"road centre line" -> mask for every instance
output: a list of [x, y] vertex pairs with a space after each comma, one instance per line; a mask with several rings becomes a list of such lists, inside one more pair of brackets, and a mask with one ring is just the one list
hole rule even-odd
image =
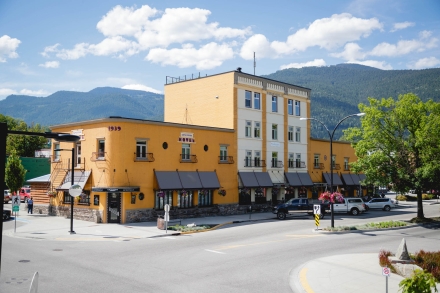
[[246, 244], [231, 245], [227, 246], [222, 246], [217, 249], [219, 250], [224, 250], [236, 248], [251, 246], [274, 243], [288, 241], [293, 239], [291, 238], [298, 239], [306, 238], [319, 237], [323, 235], [285, 235], [290, 238], [287, 239], [275, 240], [265, 242], [261, 242]]

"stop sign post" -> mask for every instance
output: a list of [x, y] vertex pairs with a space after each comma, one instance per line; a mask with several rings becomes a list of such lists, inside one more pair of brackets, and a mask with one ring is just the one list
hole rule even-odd
[[390, 274], [390, 268], [386, 267], [383, 267], [382, 270], [382, 275], [386, 277], [386, 293], [388, 293], [388, 278]]

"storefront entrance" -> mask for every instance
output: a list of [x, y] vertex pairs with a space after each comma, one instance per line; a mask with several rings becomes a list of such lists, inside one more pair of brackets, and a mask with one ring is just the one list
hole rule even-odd
[[107, 196], [108, 198], [107, 203], [108, 201], [107, 210], [107, 222], [110, 223], [120, 223], [121, 207], [121, 193], [108, 193]]

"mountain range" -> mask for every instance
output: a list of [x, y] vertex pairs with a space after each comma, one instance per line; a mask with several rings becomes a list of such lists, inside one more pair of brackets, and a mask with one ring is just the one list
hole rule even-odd
[[[311, 116], [322, 121], [331, 132], [333, 127], [345, 116], [359, 112], [358, 103], [368, 104], [368, 97], [381, 98], [392, 97], [397, 100], [398, 95], [411, 92], [419, 96], [422, 101], [433, 100], [440, 103], [440, 68], [420, 70], [382, 70], [366, 66], [354, 64], [341, 64], [327, 67], [306, 67], [299, 69], [292, 68], [278, 71], [263, 77], [309, 88], [311, 89]], [[164, 95], [149, 92], [108, 87], [100, 87], [87, 92], [60, 91], [46, 97], [40, 97], [17, 95], [11, 95], [0, 101], [0, 113], [24, 121], [28, 124], [37, 123], [47, 126], [114, 116], [163, 121]], [[312, 122], [312, 137], [328, 139], [329, 134], [321, 124]], [[352, 118], [343, 122], [335, 133], [334, 139], [338, 139], [345, 128], [359, 125], [359, 119]]]

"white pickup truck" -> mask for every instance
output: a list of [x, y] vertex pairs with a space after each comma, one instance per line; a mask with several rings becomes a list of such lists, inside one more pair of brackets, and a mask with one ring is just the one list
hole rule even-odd
[[353, 215], [358, 215], [366, 210], [365, 204], [361, 198], [344, 198], [344, 202], [338, 203], [334, 203], [333, 205], [334, 213], [350, 213]]

